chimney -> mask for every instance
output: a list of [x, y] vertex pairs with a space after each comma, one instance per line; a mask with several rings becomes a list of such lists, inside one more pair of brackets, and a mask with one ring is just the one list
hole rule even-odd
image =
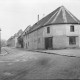
[[46, 14], [43, 14], [43, 18], [45, 15]]
[[39, 13], [38, 15], [38, 22], [39, 20]]

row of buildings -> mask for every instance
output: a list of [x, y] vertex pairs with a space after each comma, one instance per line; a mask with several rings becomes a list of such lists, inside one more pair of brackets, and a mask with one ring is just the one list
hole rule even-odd
[[69, 48], [76, 48], [74, 47], [79, 48], [80, 46], [80, 20], [79, 20], [69, 11], [63, 6], [61, 6], [59, 7], [49, 14], [37, 22], [32, 26], [28, 26], [22, 33], [21, 35], [17, 37], [17, 43], [16, 47], [20, 47], [28, 49], [53, 49]]
[[24, 31], [20, 30], [12, 36], [7, 40], [7, 46], [11, 47], [15, 47], [19, 46], [18, 42], [18, 38], [22, 33]]

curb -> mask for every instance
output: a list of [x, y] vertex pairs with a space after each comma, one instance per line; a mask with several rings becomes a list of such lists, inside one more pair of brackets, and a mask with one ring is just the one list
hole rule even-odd
[[[23, 49], [22, 50], [34, 52], [37, 52], [49, 54], [57, 55], [69, 57], [73, 57], [80, 58], [80, 57], [73, 55], [65, 55], [64, 53], [64, 55], [56, 53], [47, 52], [38, 50], [29, 50], [25, 49], [27, 50]], [[17, 49], [16, 47], [15, 49]], [[19, 48], [18, 47], [18, 49], [19, 49]]]
[[[56, 53], [45, 52], [39, 51], [35, 51], [33, 52], [37, 52], [49, 54], [57, 55], [69, 57], [73, 57], [80, 58], [80, 57], [72, 55], [63, 55]], [[29, 51], [31, 51], [30, 49]]]

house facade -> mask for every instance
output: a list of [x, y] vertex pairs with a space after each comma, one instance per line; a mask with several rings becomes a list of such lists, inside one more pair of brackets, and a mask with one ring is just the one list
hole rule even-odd
[[23, 46], [26, 50], [28, 46], [27, 40], [26, 42], [28, 36], [27, 35], [28, 31], [30, 30], [31, 26], [29, 25], [24, 31], [22, 36], [23, 42]]
[[[44, 38], [45, 36], [45, 42], [44, 40], [45, 44], [45, 49], [52, 48], [56, 49], [56, 48], [60, 49], [58, 48], [69, 48], [80, 47], [80, 32], [79, 34], [80, 30], [80, 25], [74, 24], [61, 24], [57, 25], [53, 25], [45, 27], [43, 33]], [[50, 33], [48, 33], [47, 28], [50, 27]]]
[[27, 33], [25, 34], [26, 38], [24, 36], [23, 39], [24, 41], [27, 49], [54, 49], [69, 48], [79, 48], [80, 46], [80, 21], [69, 11], [63, 6], [62, 6], [58, 8], [43, 18], [33, 25]]
[[27, 27], [23, 32], [18, 38], [18, 44], [21, 44], [17, 47], [21, 47], [26, 49], [28, 45], [27, 44], [27, 40], [26, 42], [27, 38], [27, 34], [31, 27], [30, 25], [28, 26]]

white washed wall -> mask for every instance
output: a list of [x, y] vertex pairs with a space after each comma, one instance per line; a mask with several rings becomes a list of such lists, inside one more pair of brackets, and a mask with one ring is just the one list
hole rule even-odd
[[[59, 25], [53, 25], [44, 27], [43, 36], [46, 37], [53, 37], [53, 46], [54, 48], [63, 47], [70, 47], [77, 46], [75, 47], [80, 46], [80, 25], [76, 25], [75, 23], [74, 27], [75, 31], [74, 32], [70, 32], [70, 26], [72, 25], [68, 24], [63, 24]], [[69, 38], [68, 40], [69, 37], [67, 36], [78, 36], [76, 39], [77, 43], [76, 41], [76, 45], [70, 46], [69, 43]], [[50, 33], [47, 33], [47, 27], [50, 27]], [[64, 40], [64, 38], [65, 38], [65, 39]], [[63, 42], [63, 43], [62, 44], [62, 42]]]
[[[29, 34], [28, 33], [29, 38], [28, 36], [26, 42], [27, 40], [27, 45], [29, 41], [29, 44], [28, 49], [43, 49], [44, 47], [44, 43], [43, 32], [43, 28], [39, 29]], [[40, 37], [40, 42], [38, 44], [38, 40]]]
[[[27, 48], [30, 49], [44, 49], [45, 47], [44, 43], [45, 41], [44, 42], [45, 37], [53, 37], [53, 47], [56, 48], [63, 47], [61, 48], [69, 47], [69, 40], [67, 36], [78, 36], [77, 41], [77, 45], [79, 45], [80, 47], [80, 25], [74, 25], [75, 29], [75, 32], [70, 32], [70, 24], [61, 24], [59, 25], [50, 25], [49, 28], [50, 26], [50, 31], [49, 35], [47, 32], [47, 28], [48, 26], [44, 27], [33, 32], [27, 35], [27, 39], [25, 39], [25, 41], [27, 44]], [[38, 39], [40, 38], [40, 43], [38, 43]], [[28, 44], [29, 41], [29, 46]], [[63, 44], [61, 43], [64, 42]]]
[[[46, 37], [51, 36], [55, 36], [66, 35], [66, 29], [65, 25], [52, 25], [44, 27], [43, 36]], [[50, 33], [47, 33], [47, 27], [50, 27]]]
[[76, 25], [75, 23], [74, 28], [74, 32], [70, 32], [70, 26], [72, 25], [68, 24], [64, 26], [66, 26], [66, 35], [69, 36], [79, 36], [80, 34], [80, 25]]

